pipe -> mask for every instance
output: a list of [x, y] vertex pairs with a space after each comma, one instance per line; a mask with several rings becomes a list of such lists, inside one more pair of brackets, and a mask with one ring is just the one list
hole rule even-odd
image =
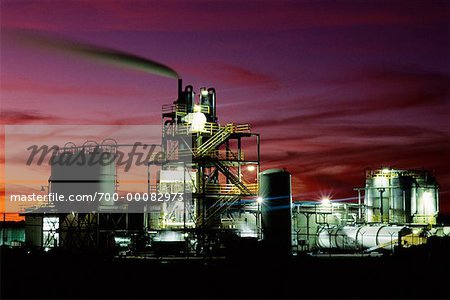
[[362, 249], [378, 249], [393, 250], [393, 243], [398, 241], [391, 238], [395, 235], [404, 236], [402, 235], [411, 230], [404, 226], [388, 226], [384, 225], [374, 226], [360, 225], [362, 226], [345, 226], [321, 227], [317, 232], [317, 245], [319, 249], [328, 250], [332, 249], [337, 250], [352, 250], [354, 251]]
[[182, 86], [183, 88], [182, 79], [183, 78], [179, 78], [178, 81], [178, 102], [182, 102], [180, 100], [182, 99], [183, 95]]

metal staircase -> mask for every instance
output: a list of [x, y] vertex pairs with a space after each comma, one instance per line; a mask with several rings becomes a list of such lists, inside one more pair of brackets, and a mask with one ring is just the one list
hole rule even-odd
[[[220, 161], [215, 161], [214, 164], [218, 171], [225, 175], [226, 177], [232, 184], [231, 188], [225, 193], [221, 194], [214, 204], [206, 210], [205, 215], [206, 217], [203, 224], [207, 226], [212, 224], [214, 217], [233, 205], [240, 199], [244, 196], [251, 196], [255, 194], [255, 192], [248, 188], [249, 184], [243, 181], [235, 174], [231, 172], [229, 168], [225, 167]], [[202, 216], [197, 217], [197, 223], [200, 224], [202, 220]]]
[[247, 188], [246, 184], [242, 180], [238, 178], [238, 176], [232, 173], [229, 168], [225, 167], [220, 161], [214, 161], [213, 163], [218, 170], [223, 174], [225, 175], [228, 180], [232, 183], [240, 190], [241, 194], [245, 196], [250, 195], [252, 195], [252, 192]]
[[[212, 223], [214, 219], [214, 216], [216, 216], [237, 202], [241, 197], [241, 195], [233, 193], [235, 191], [231, 191], [229, 192], [231, 193], [222, 195], [211, 207], [206, 210], [205, 215], [206, 216], [203, 225], [206, 226], [213, 225]], [[196, 221], [198, 225], [202, 223], [202, 216], [198, 216]]]
[[197, 157], [203, 157], [205, 156], [212, 151], [222, 144], [230, 137], [233, 132], [234, 134], [234, 128], [235, 128], [234, 124], [227, 124], [227, 125], [221, 128], [203, 144], [202, 144], [197, 148], [196, 153], [195, 153]]

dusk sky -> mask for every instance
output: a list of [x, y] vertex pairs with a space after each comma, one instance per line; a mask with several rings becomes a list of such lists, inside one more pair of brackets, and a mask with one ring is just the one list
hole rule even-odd
[[20, 29], [120, 50], [161, 62], [176, 70], [187, 84], [192, 84], [196, 90], [203, 86], [216, 88], [219, 122], [251, 123], [253, 131], [261, 133], [262, 169], [285, 168], [293, 174], [294, 200], [318, 200], [323, 195], [330, 194], [334, 200], [355, 197], [354, 187], [362, 187], [364, 183], [364, 169], [388, 166], [403, 169], [428, 169], [434, 171], [440, 184], [441, 212], [450, 215], [450, 179], [449, 70], [449, 22], [450, 2], [446, 1], [67, 1], [14, 1], [2, 0], [0, 14], [2, 35], [0, 66], [2, 124], [28, 124], [143, 125], [161, 123], [161, 105], [174, 102], [177, 95], [177, 80], [104, 64], [63, 53], [13, 42], [8, 39], [7, 31]]

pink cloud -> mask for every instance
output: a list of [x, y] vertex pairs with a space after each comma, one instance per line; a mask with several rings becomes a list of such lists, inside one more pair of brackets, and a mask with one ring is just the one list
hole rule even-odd
[[136, 1], [132, 2], [126, 1], [76, 1], [70, 2], [38, 1], [24, 1], [18, 2], [4, 1], [2, 7], [4, 14], [2, 22], [4, 26], [54, 31], [120, 31], [124, 30], [179, 31], [255, 30], [276, 30], [299, 29], [323, 27], [340, 27], [370, 25], [402, 25], [416, 23], [419, 16], [422, 24], [446, 19], [445, 7], [423, 5], [419, 2], [399, 1], [392, 4], [389, 10], [384, 9], [380, 6], [368, 3], [357, 5], [351, 2], [343, 4], [323, 3], [310, 3], [283, 1], [245, 2], [217, 1], [213, 3], [206, 1], [187, 2], [183, 1], [156, 2]]
[[130, 87], [119, 87], [95, 85], [87, 86], [85, 85], [81, 86], [74, 84], [70, 85], [65, 83], [58, 83], [50, 84], [44, 81], [39, 81], [20, 79], [13, 80], [8, 78], [2, 82], [1, 85], [2, 93], [15, 92], [24, 92], [36, 94], [43, 94], [49, 96], [74, 95], [82, 97], [85, 96], [115, 97], [119, 96], [126, 97], [142, 97], [146, 94], [141, 90]]

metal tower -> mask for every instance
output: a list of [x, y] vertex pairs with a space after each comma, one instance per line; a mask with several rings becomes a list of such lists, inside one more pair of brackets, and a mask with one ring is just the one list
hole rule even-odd
[[259, 134], [251, 132], [249, 124], [221, 124], [217, 122], [216, 107], [216, 94], [213, 88], [201, 88], [197, 99], [191, 85], [182, 90], [182, 84], [180, 79], [179, 86], [178, 99], [172, 104], [164, 105], [162, 111], [163, 124], [162, 141], [162, 150], [165, 155], [159, 171], [159, 181], [155, 189], [149, 188], [150, 191], [165, 192], [182, 192], [186, 195], [183, 203], [167, 203], [163, 210], [162, 227], [183, 230], [185, 234], [190, 233], [196, 236], [197, 242], [197, 247], [204, 248], [205, 240], [218, 240], [218, 232], [231, 231], [238, 231], [233, 216], [251, 207], [254, 213], [258, 191], [258, 176], [260, 169], [260, 138]]

